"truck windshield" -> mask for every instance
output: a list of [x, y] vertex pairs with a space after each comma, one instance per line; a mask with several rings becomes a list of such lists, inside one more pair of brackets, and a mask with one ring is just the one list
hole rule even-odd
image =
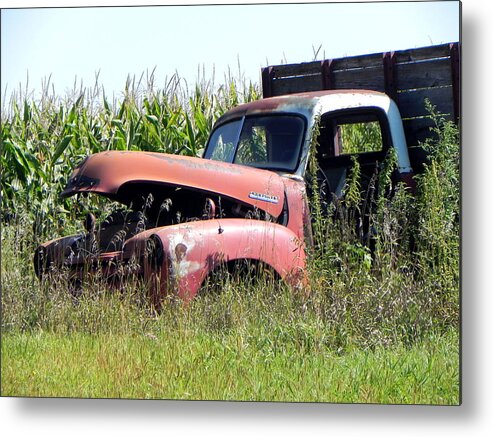
[[305, 128], [305, 121], [302, 117], [294, 115], [271, 115], [267, 116], [255, 116], [231, 121], [221, 125], [214, 130], [209, 140], [203, 158], [240, 164], [266, 169], [288, 171], [294, 171], [297, 165]]

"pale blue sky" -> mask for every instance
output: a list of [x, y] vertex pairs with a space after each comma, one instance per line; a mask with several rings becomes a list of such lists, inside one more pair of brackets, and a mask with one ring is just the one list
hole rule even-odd
[[29, 72], [29, 88], [39, 92], [43, 78], [50, 76], [56, 92], [62, 95], [72, 87], [76, 76], [86, 86], [93, 85], [96, 72], [100, 72], [99, 81], [110, 96], [113, 92], [117, 97], [123, 89], [127, 75], [140, 77], [143, 72], [155, 70], [156, 84], [159, 88], [175, 71], [193, 85], [199, 68], [205, 71], [206, 79], [210, 78], [215, 68], [216, 83], [221, 83], [229, 67], [236, 76], [239, 59], [242, 71], [249, 80], [259, 81], [260, 68], [269, 64], [302, 62], [314, 60], [314, 49], [321, 47], [318, 59], [329, 58], [412, 48], [455, 41], [459, 40], [459, 1], [454, 1], [422, 2], [345, 3], [265, 5], [122, 7], [78, 8], [3, 9], [1, 13], [1, 76], [2, 95], [8, 94], [21, 83], [24, 87]]

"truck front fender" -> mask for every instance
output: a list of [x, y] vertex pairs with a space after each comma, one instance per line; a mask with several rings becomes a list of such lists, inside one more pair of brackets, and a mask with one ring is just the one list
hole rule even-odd
[[228, 264], [236, 260], [252, 260], [260, 262], [272, 268], [283, 280], [294, 286], [301, 286], [304, 282], [304, 275], [306, 259], [303, 242], [298, 239], [294, 233], [284, 226], [268, 222], [250, 219], [215, 219], [211, 220], [192, 222], [160, 228], [150, 236], [156, 255], [148, 257], [155, 262], [146, 262], [145, 274], [149, 279], [153, 274], [159, 276], [159, 297], [166, 293], [171, 286], [179, 297], [187, 301], [196, 295], [208, 275], [221, 265]]

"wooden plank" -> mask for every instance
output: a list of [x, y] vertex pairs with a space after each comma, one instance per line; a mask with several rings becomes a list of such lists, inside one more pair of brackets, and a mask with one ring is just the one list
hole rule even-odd
[[[449, 57], [449, 44], [443, 44], [443, 45], [433, 46], [397, 51], [394, 52], [396, 56], [396, 63], [404, 63]], [[334, 70], [341, 70], [362, 68], [375, 67], [381, 65], [384, 53], [385, 52], [375, 53], [363, 55], [333, 59]]]
[[454, 114], [453, 97], [453, 90], [451, 86], [450, 87], [436, 88], [422, 89], [414, 91], [409, 91], [398, 93], [397, 98], [397, 102], [402, 118], [411, 118], [429, 115], [425, 108], [425, 100], [427, 97], [440, 113], [450, 115], [452, 118]]
[[[449, 86], [452, 82], [452, 78], [449, 61], [447, 60], [440, 60], [427, 63], [421, 63], [401, 65], [396, 65], [396, 86], [399, 91], [418, 88], [425, 88]], [[383, 68], [380, 64], [377, 68], [346, 70], [332, 69], [333, 88], [355, 88], [360, 89], [365, 88], [362, 84], [366, 84], [367, 89], [372, 89], [385, 92]], [[313, 74], [302, 76], [296, 76], [294, 71], [291, 71], [291, 76], [283, 77], [275, 76], [276, 72], [273, 72], [275, 80], [282, 80], [299, 78], [303, 80], [313, 81], [313, 77], [316, 77], [315, 82], [321, 73], [321, 65], [318, 65], [318, 70]], [[323, 84], [321, 81], [319, 89], [323, 89]], [[295, 86], [296, 89], [300, 89], [300, 86]], [[313, 90], [311, 84], [309, 89]]]
[[377, 53], [375, 54], [365, 55], [359, 56], [340, 58], [332, 60], [333, 66], [333, 71], [344, 70], [359, 69], [364, 68], [381, 67], [382, 63], [383, 53]]
[[322, 64], [319, 60], [314, 62], [305, 63], [297, 64], [290, 64], [273, 66], [272, 69], [273, 79], [288, 77], [301, 76], [317, 74], [321, 73], [321, 66]]
[[385, 90], [384, 74], [382, 66], [379, 68], [372, 68], [356, 70], [333, 71], [332, 76], [332, 84], [335, 89], [369, 89], [384, 92]]
[[418, 48], [397, 51], [395, 51], [397, 64], [398, 63], [417, 61], [429, 59], [433, 59], [445, 57], [449, 57], [449, 44], [441, 44], [443, 45], [430, 46]]
[[299, 92], [316, 91], [322, 89], [322, 74], [317, 75], [301, 77], [292, 77], [288, 78], [276, 79], [272, 81], [272, 95], [275, 96], [286, 94], [290, 94]]
[[452, 85], [452, 74], [449, 59], [437, 59], [432, 61], [408, 63], [409, 64], [399, 64], [395, 65], [396, 73], [396, 85], [398, 90], [405, 90], [419, 88], [439, 87]]

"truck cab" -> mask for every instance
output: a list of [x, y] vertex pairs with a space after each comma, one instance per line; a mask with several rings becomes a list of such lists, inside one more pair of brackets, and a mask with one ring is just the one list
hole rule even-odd
[[[311, 153], [316, 153], [318, 173], [325, 185], [325, 196], [342, 197], [347, 176], [353, 159], [358, 160], [364, 179], [368, 181], [385, 159], [390, 149], [394, 149], [396, 153], [398, 178], [412, 185], [412, 173], [405, 136], [399, 111], [395, 103], [385, 94], [372, 91], [350, 90], [333, 90], [301, 93], [269, 98], [239, 106], [228, 112], [217, 121], [206, 146], [203, 158], [277, 172], [284, 180], [299, 181], [305, 185], [309, 178], [308, 164]], [[290, 226], [291, 220], [287, 224], [301, 239], [300, 228]], [[296, 195], [292, 192], [288, 199], [288, 207]], [[264, 201], [269, 201], [269, 193], [263, 193]]]
[[[350, 90], [309, 92], [269, 98], [238, 106], [225, 114], [217, 121], [208, 141], [203, 158], [250, 166], [303, 177], [306, 171], [315, 122], [319, 124], [319, 134], [316, 140], [320, 148], [319, 153], [321, 161], [357, 154], [384, 153], [391, 147], [396, 149], [398, 161], [399, 173], [403, 174], [412, 172], [407, 151], [406, 141], [398, 108], [394, 102], [385, 94], [372, 91]], [[345, 144], [341, 130], [346, 126], [352, 124], [371, 129], [378, 134], [376, 142], [350, 146], [348, 140]], [[379, 155], [363, 155], [375, 158]]]

